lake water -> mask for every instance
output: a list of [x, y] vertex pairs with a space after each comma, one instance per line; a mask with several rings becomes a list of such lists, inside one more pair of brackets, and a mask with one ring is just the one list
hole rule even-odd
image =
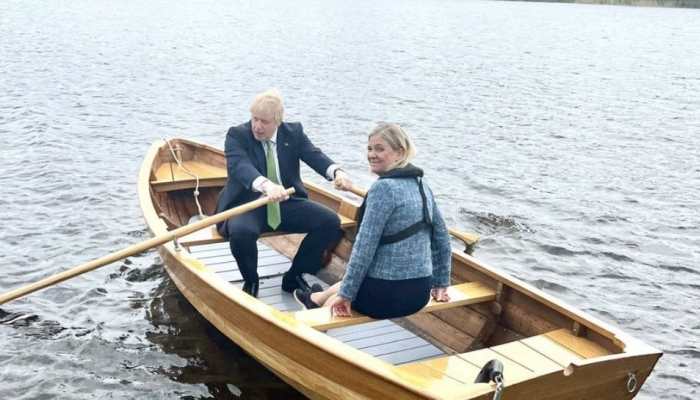
[[[0, 290], [4, 292], [148, 238], [137, 200], [136, 181], [141, 160], [152, 141], [165, 137], [190, 137], [222, 148], [227, 127], [246, 121], [252, 95], [274, 85], [285, 95], [288, 120], [302, 121], [309, 136], [366, 187], [372, 182], [364, 157], [366, 133], [376, 121], [396, 121], [411, 133], [419, 149], [416, 164], [424, 167], [449, 225], [482, 235], [476, 256], [644, 340], [665, 352], [638, 399], [696, 399], [700, 394], [700, 211], [700, 10], [458, 0], [258, 1], [4, 1], [0, 6]], [[93, 398], [272, 399], [301, 397], [204, 322], [171, 284], [153, 250], [0, 307], [0, 399]]]

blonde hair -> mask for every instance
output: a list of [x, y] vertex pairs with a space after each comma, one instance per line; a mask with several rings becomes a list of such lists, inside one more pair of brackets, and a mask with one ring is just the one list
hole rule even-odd
[[271, 88], [255, 96], [250, 107], [250, 112], [253, 114], [262, 113], [267, 114], [271, 114], [278, 126], [282, 123], [284, 113], [284, 109], [282, 97], [279, 91], [275, 88]]
[[368, 138], [375, 136], [378, 136], [386, 142], [393, 150], [402, 154], [401, 158], [397, 162], [393, 168], [401, 167], [405, 167], [416, 154], [416, 149], [410, 138], [398, 124], [388, 123], [380, 123], [369, 133]]

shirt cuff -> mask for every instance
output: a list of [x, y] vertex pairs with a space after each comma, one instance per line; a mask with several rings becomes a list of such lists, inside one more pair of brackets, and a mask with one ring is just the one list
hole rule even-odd
[[332, 164], [327, 168], [326, 173], [326, 178], [330, 181], [334, 180], [334, 175], [336, 171], [336, 170], [340, 169], [340, 166], [337, 164]]
[[251, 185], [253, 190], [257, 191], [258, 192], [264, 193], [263, 187], [264, 185], [268, 180], [267, 178], [263, 176], [259, 176], [253, 181]]

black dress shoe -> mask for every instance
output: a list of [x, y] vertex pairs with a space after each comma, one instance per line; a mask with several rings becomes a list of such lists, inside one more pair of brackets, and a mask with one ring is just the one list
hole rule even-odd
[[252, 296], [257, 298], [258, 296], [259, 286], [259, 282], [256, 280], [255, 282], [251, 282], [245, 281], [242, 290]]
[[306, 280], [300, 275], [290, 275], [289, 272], [284, 274], [281, 287], [285, 292], [292, 293], [296, 289], [301, 289], [305, 291], [311, 291], [311, 288]]

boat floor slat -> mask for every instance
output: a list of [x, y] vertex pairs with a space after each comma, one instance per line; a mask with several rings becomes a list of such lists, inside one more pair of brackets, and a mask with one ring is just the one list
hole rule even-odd
[[444, 353], [433, 345], [428, 344], [421, 347], [404, 350], [382, 355], [377, 358], [379, 358], [386, 362], [397, 365], [413, 362], [444, 355]]
[[536, 336], [524, 339], [521, 342], [535, 351], [557, 363], [562, 367], [568, 366], [571, 362], [583, 359], [581, 356], [544, 335]]
[[[378, 344], [359, 348], [362, 350], [374, 356], [380, 356], [393, 353], [422, 347], [429, 344], [423, 339], [414, 335], [410, 336], [410, 337], [394, 341], [389, 341], [385, 343], [379, 342]], [[381, 337], [377, 339], [381, 340]]]
[[[269, 277], [280, 276], [286, 272], [291, 267], [291, 262], [287, 262], [261, 267], [259, 267], [257, 271], [260, 279], [260, 287], [261, 289], [263, 284], [262, 280]], [[217, 275], [228, 282], [235, 282], [243, 280], [241, 273], [237, 268], [232, 267], [222, 272], [218, 272]]]
[[[422, 360], [433, 357], [444, 355], [442, 351], [418, 336], [390, 320], [379, 320], [356, 325], [327, 330], [328, 335], [357, 349], [390, 363], [401, 364]], [[298, 311], [302, 309], [291, 294], [281, 290], [282, 274], [288, 270], [291, 265], [291, 261], [265, 245], [265, 254], [272, 253], [277, 255], [264, 258], [285, 261], [278, 264], [264, 265], [263, 257], [260, 257], [260, 265], [258, 269], [258, 274], [260, 279], [259, 300], [281, 311]], [[215, 258], [204, 258], [205, 264], [221, 278], [240, 288], [243, 282], [227, 243], [218, 243], [193, 247], [196, 251], [193, 255], [205, 254], [209, 256], [216, 254]], [[326, 289], [328, 285], [315, 276], [306, 274], [305, 279], [312, 285], [316, 282]], [[211, 259], [217, 260], [218, 264], [210, 264]], [[260, 241], [257, 248], [261, 249]], [[205, 251], [199, 251], [205, 247]]]
[[455, 380], [465, 383], [472, 383], [478, 374], [482, 366], [492, 359], [497, 359], [503, 363], [505, 381], [513, 384], [524, 381], [533, 377], [563, 371], [570, 362], [582, 359], [581, 355], [576, 352], [587, 353], [586, 357], [596, 357], [610, 353], [596, 343], [583, 337], [576, 336], [566, 329], [559, 329], [553, 331], [492, 347], [455, 355], [432, 358], [418, 362], [414, 362], [400, 366], [401, 370], [426, 379], [430, 385], [440, 385]]
[[[416, 363], [412, 363], [404, 365], [400, 368], [417, 373], [422, 376], [428, 376], [432, 379], [442, 379], [446, 377], [456, 380], [465, 384], [470, 384], [474, 382], [480, 371], [480, 367], [477, 367], [456, 355], [433, 358]], [[506, 372], [510, 375], [510, 371]]]
[[392, 326], [396, 325], [392, 321], [388, 320], [376, 320], [364, 324], [345, 326], [347, 327], [332, 328], [327, 331], [327, 335], [334, 337], [338, 337], [346, 335], [355, 332], [363, 332], [385, 326]]
[[[191, 254], [197, 254], [204, 253], [212, 251], [217, 251], [221, 249], [229, 249], [229, 242], [216, 242], [218, 243], [204, 244], [195, 246], [191, 246], [189, 250]], [[263, 243], [259, 241], [257, 243], [258, 251], [262, 251], [270, 249], [270, 247]]]
[[387, 334], [399, 331], [404, 330], [401, 326], [393, 323], [389, 323], [389, 324], [376, 327], [367, 326], [365, 331], [361, 329], [352, 332], [341, 334], [332, 334], [328, 332], [329, 336], [332, 336], [336, 338], [345, 342], [348, 342], [365, 338], [380, 335], [387, 335]]
[[[231, 257], [230, 249], [228, 248], [217, 249], [216, 251], [211, 251], [204, 253], [197, 253], [197, 258], [203, 261], [206, 260], [208, 261], [213, 259], [215, 260], [224, 257]], [[277, 256], [277, 254], [274, 250], [270, 249], [264, 250], [258, 250], [258, 258], [260, 259], [273, 256]]]
[[357, 348], [365, 348], [388, 343], [401, 341], [406, 339], [415, 338], [416, 336], [409, 331], [404, 329], [403, 329], [388, 333], [384, 332], [382, 335], [377, 335], [351, 340], [342, 340], [345, 342]]
[[[204, 263], [212, 269], [216, 270], [217, 272], [222, 271], [234, 270], [238, 270], [237, 264], [234, 260], [230, 259], [225, 259], [221, 258], [214, 262], [210, 262], [204, 261]], [[260, 259], [258, 263], [258, 268], [274, 265], [282, 264], [291, 265], [291, 262], [287, 259], [280, 256], [275, 256], [273, 257], [268, 257]]]
[[517, 362], [524, 365], [529, 369], [543, 374], [561, 370], [562, 366], [540, 353], [524, 344], [519, 341], [516, 341], [497, 346], [490, 348], [495, 352], [512, 360], [517, 360]]
[[496, 352], [489, 348], [478, 350], [458, 355], [459, 357], [480, 369], [488, 362], [491, 360], [496, 359], [503, 363], [504, 371], [508, 371], [508, 379], [512, 382], [524, 380], [532, 376], [534, 371], [520, 364], [503, 355]]

